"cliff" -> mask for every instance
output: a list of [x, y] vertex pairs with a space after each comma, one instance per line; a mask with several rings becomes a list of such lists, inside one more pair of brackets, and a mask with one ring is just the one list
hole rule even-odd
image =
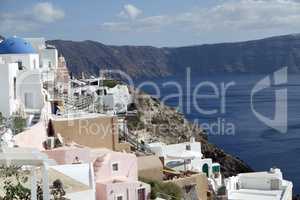
[[160, 141], [168, 144], [188, 141], [191, 136], [193, 136], [202, 143], [202, 151], [205, 157], [214, 159], [212, 160], [220, 163], [222, 171], [225, 177], [226, 177], [238, 174], [236, 173], [249, 172], [253, 170], [245, 163], [241, 160], [233, 156], [226, 153], [221, 149], [210, 143], [209, 142], [205, 134], [197, 124], [193, 124], [186, 120], [184, 116], [172, 108], [162, 104], [159, 100], [153, 98], [145, 93], [133, 91], [137, 105], [138, 112], [138, 116], [133, 118], [129, 118], [128, 123], [130, 131], [137, 135], [139, 139], [149, 142], [154, 141]]
[[70, 70], [74, 75], [79, 75], [83, 72], [94, 75], [98, 75], [100, 69], [119, 69], [134, 77], [142, 78], [157, 77], [172, 75], [180, 75], [185, 71], [186, 67], [190, 67], [193, 73], [205, 74], [216, 73], [268, 73], [284, 66], [288, 66], [290, 72], [296, 73], [300, 73], [300, 34], [296, 35], [288, 35], [243, 42], [211, 44], [169, 48], [170, 47], [159, 48], [148, 46], [119, 46], [105, 45], [101, 43], [93, 41], [84, 41], [80, 42], [57, 40], [48, 41], [48, 43], [56, 46], [60, 53], [65, 56]]

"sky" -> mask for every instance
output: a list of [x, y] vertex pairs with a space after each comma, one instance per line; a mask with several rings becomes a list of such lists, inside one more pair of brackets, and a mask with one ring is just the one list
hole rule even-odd
[[22, 37], [44, 37], [48, 39], [59, 39], [80, 41], [85, 40], [93, 40], [112, 45], [148, 45], [160, 47], [165, 46], [183, 46], [212, 43], [243, 41], [279, 35], [300, 33], [300, 0], [132, 0], [128, 1], [124, 0], [51, 0], [46, 1], [36, 0], [0, 0], [0, 34], [6, 37], [16, 35]]

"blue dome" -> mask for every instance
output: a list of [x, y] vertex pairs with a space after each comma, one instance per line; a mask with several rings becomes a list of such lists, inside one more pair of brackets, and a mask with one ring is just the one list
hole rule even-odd
[[0, 43], [0, 54], [23, 54], [36, 53], [34, 49], [29, 42], [28, 42], [21, 38], [17, 37], [11, 37], [6, 39]]

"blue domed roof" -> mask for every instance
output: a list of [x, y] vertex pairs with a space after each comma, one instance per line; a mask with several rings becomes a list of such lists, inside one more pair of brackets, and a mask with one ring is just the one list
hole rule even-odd
[[18, 37], [11, 37], [6, 39], [0, 43], [0, 54], [21, 54], [36, 53], [34, 49], [31, 45], [30, 43], [23, 39]]

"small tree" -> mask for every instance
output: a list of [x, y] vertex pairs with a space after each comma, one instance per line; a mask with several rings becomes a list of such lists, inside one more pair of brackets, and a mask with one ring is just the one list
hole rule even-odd
[[227, 191], [225, 186], [220, 186], [222, 187], [218, 188], [217, 193], [217, 195], [226, 195]]
[[17, 134], [25, 130], [26, 126], [26, 119], [20, 116], [17, 115], [12, 117], [13, 127], [12, 127], [14, 131], [14, 134]]
[[2, 112], [0, 112], [0, 125], [4, 123], [5, 118], [3, 116]]
[[174, 183], [168, 182], [170, 183], [165, 183], [153, 180], [145, 179], [146, 178], [141, 178], [141, 181], [150, 184], [151, 188], [151, 199], [154, 199], [158, 197], [164, 198], [168, 198], [171, 200], [178, 200], [182, 199], [183, 196], [182, 191], [180, 187]]
[[58, 179], [54, 181], [51, 190], [52, 188], [51, 193], [52, 196], [53, 194], [54, 200], [66, 200], [66, 198], [64, 197], [66, 194], [66, 193], [63, 187], [63, 183]]
[[[0, 178], [4, 179], [4, 184], [3, 188], [5, 193], [5, 196], [0, 200], [30, 200], [31, 196], [31, 190], [23, 186], [28, 180], [28, 178], [29, 172], [21, 169], [21, 166], [11, 166], [7, 167], [5, 166], [1, 166], [0, 169]], [[55, 180], [50, 188], [51, 199], [54, 200], [69, 200], [63, 196], [67, 195], [66, 194], [65, 190], [63, 188], [63, 184], [59, 179]], [[42, 185], [40, 181], [37, 186], [37, 199], [39, 200], [43, 200], [43, 194]]]
[[[64, 197], [66, 194], [65, 190], [63, 188], [63, 183], [58, 179], [56, 180], [55, 180], [50, 188], [51, 189], [50, 193], [52, 197], [51, 196], [51, 200], [70, 200]], [[43, 193], [42, 186], [39, 182], [37, 190], [37, 200], [43, 200]]]
[[48, 123], [47, 132], [48, 137], [54, 137], [55, 136], [55, 132], [51, 118]]
[[105, 86], [111, 88], [115, 87], [117, 85], [121, 83], [117, 80], [103, 80], [103, 86]]
[[1, 167], [0, 168], [0, 177], [5, 179], [4, 180], [4, 184], [3, 188], [5, 192], [5, 197], [4, 195], [3, 200], [30, 200], [30, 191], [29, 189], [24, 187], [23, 184], [25, 184], [28, 180], [28, 176], [27, 178], [26, 174], [21, 174], [20, 171], [21, 167], [19, 166], [13, 166], [7, 167], [3, 166]]

